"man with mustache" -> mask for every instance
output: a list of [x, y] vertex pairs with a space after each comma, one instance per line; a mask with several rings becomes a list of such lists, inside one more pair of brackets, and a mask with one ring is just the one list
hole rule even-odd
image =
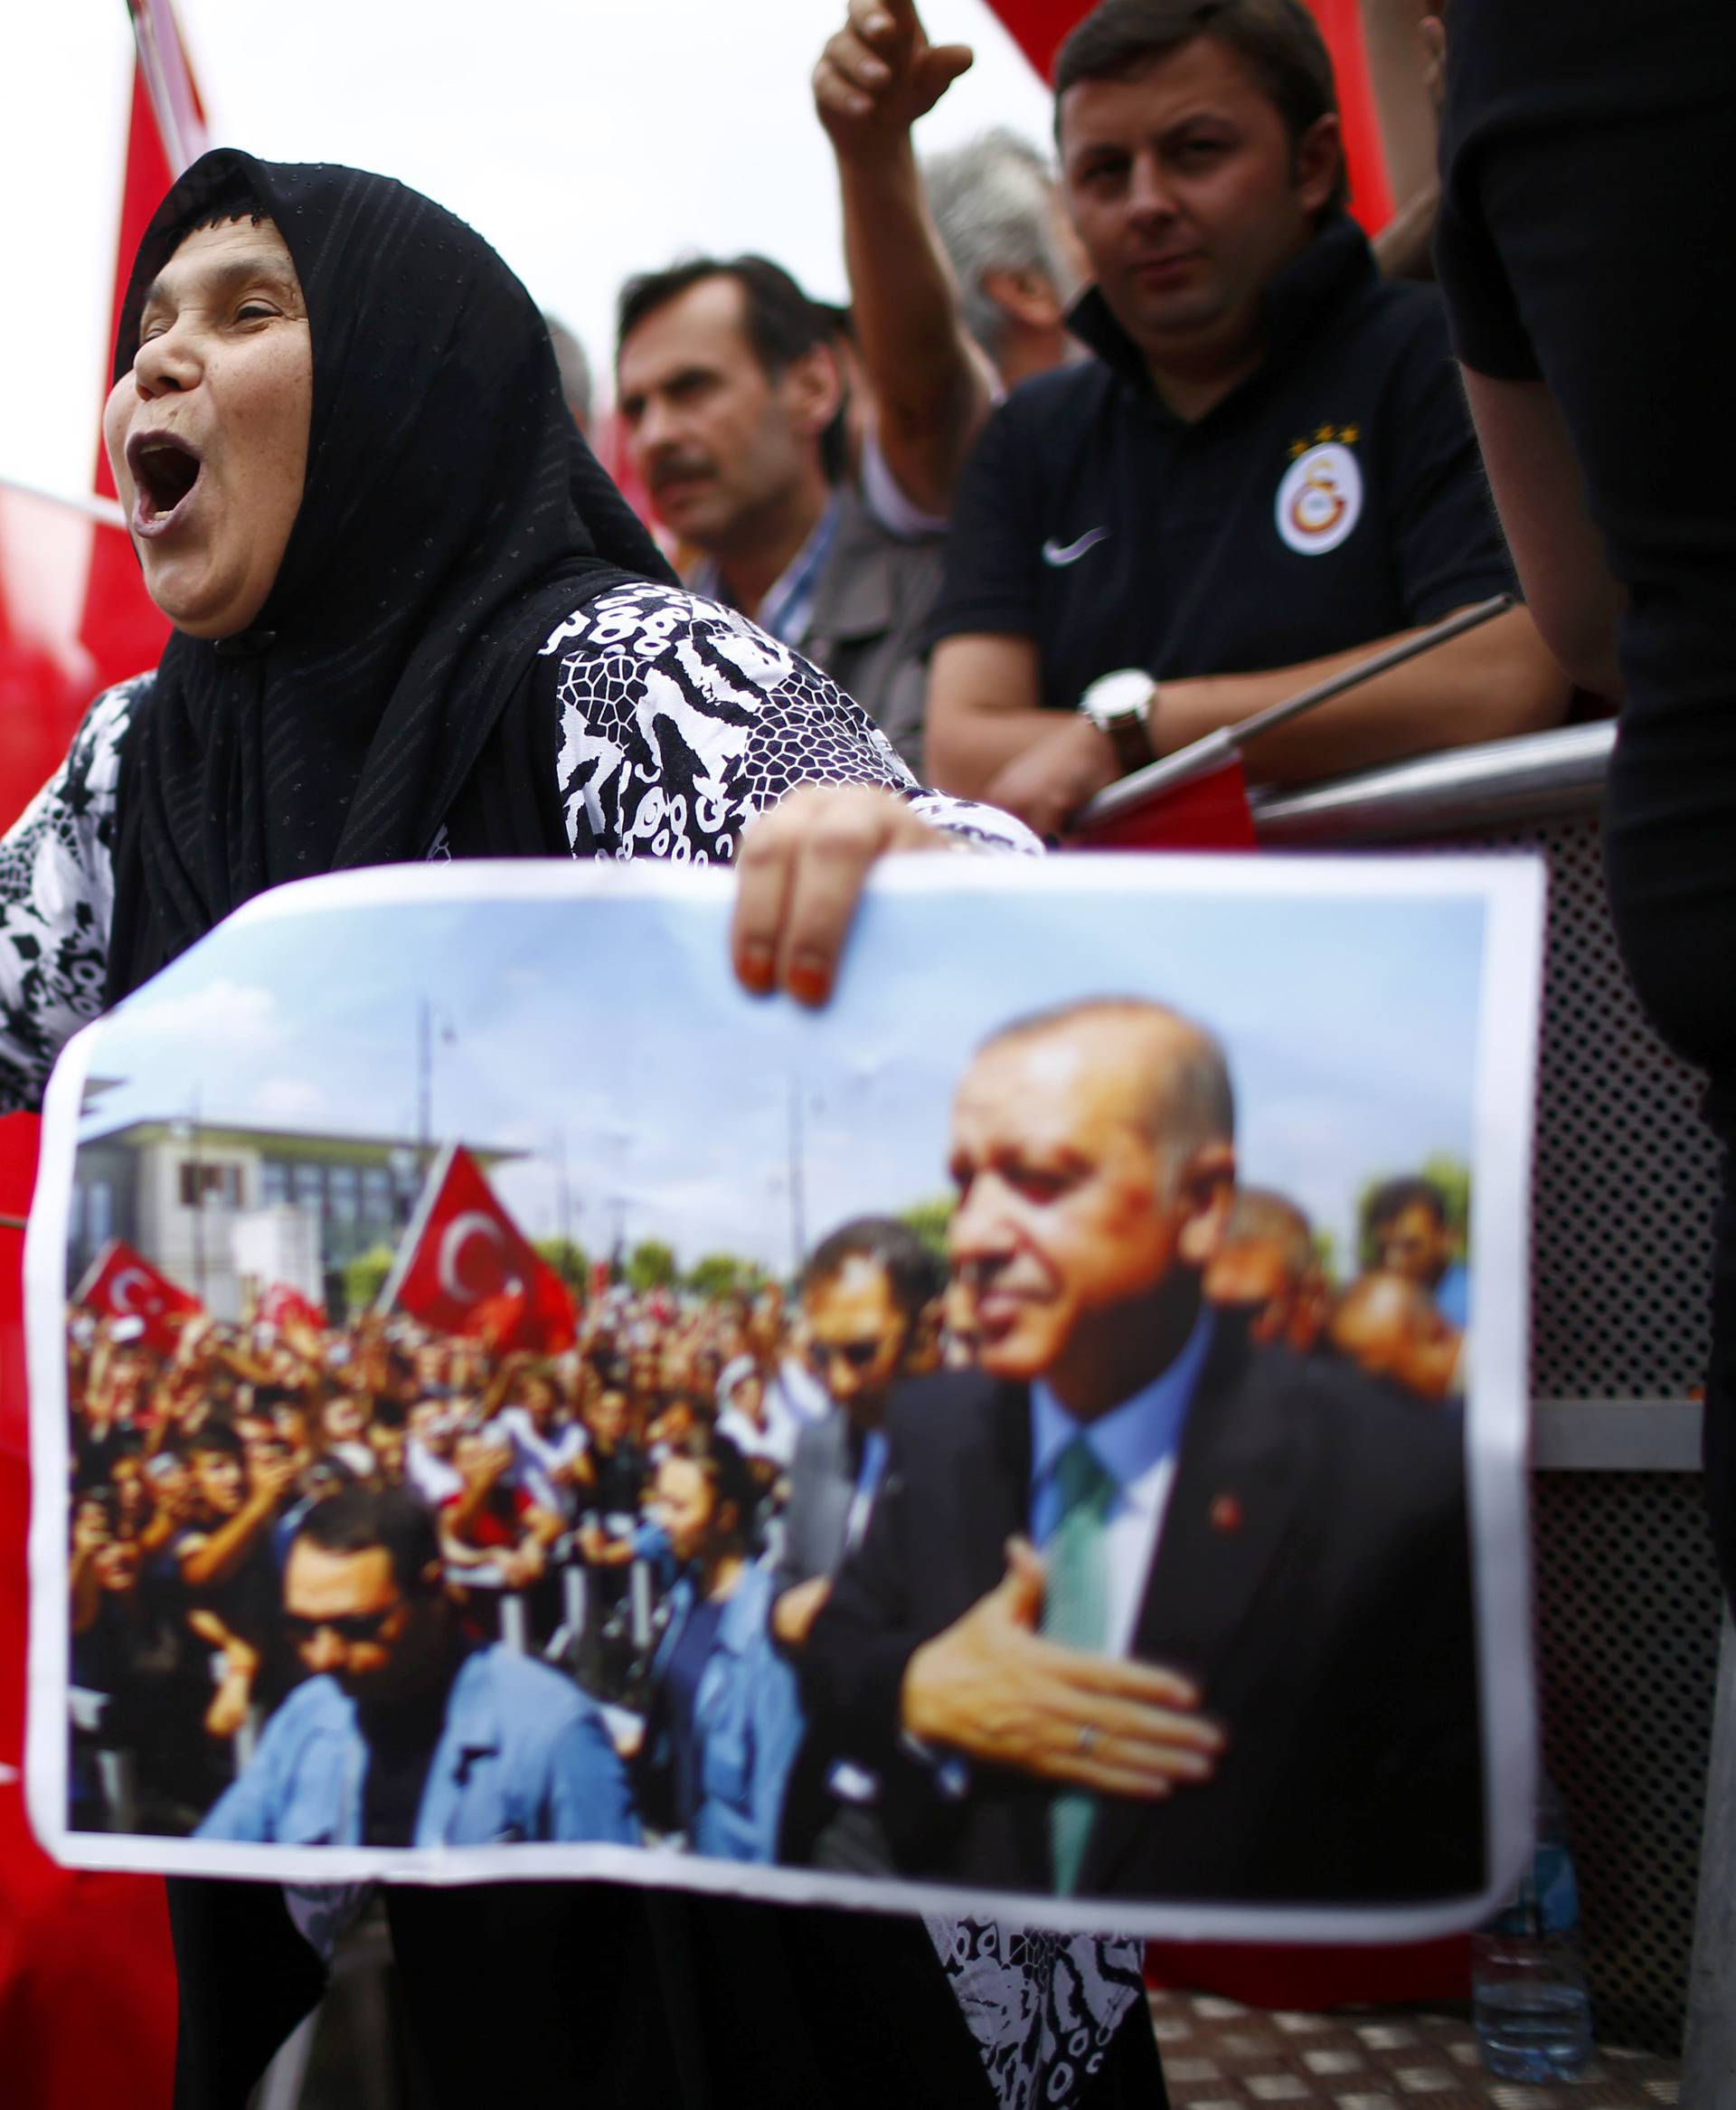
[[788, 272], [760, 256], [694, 260], [629, 279], [620, 295], [617, 359], [618, 402], [635, 468], [644, 480], [659, 519], [694, 561], [683, 569], [693, 591], [730, 604], [822, 668], [866, 708], [904, 758], [917, 767], [924, 677], [919, 649], [939, 574], [939, 537], [930, 534], [902, 540], [880, 521], [850, 480], [839, 318], [811, 301]]

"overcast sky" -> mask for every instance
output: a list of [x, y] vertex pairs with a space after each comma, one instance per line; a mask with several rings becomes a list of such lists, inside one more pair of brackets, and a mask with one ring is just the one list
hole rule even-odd
[[501, 1196], [533, 1236], [558, 1228], [557, 1162], [564, 1151], [576, 1236], [606, 1249], [618, 1206], [629, 1240], [665, 1238], [688, 1263], [712, 1249], [745, 1253], [781, 1273], [791, 1267], [791, 1117], [797, 1103], [808, 1239], [862, 1210], [896, 1209], [944, 1194], [949, 1100], [972, 1048], [1007, 1018], [1083, 995], [1136, 992], [1173, 1003], [1220, 1033], [1232, 1064], [1244, 1180], [1287, 1191], [1349, 1252], [1355, 1197], [1368, 1177], [1415, 1169], [1434, 1151], [1470, 1158], [1484, 909], [1463, 896], [1319, 900], [1287, 868], [1256, 896], [1204, 898], [1175, 889], [1154, 859], [1136, 892], [1110, 895], [895, 893], [869, 898], [837, 998], [819, 1016], [745, 997], [726, 969], [729, 876], [688, 875], [683, 899], [453, 900], [454, 885], [486, 888], [486, 867], [449, 868], [433, 899], [312, 913], [320, 887], [279, 897], [281, 913], [222, 927], [96, 1030], [90, 1074], [128, 1080], [97, 1102], [90, 1130], [188, 1114], [313, 1131], [414, 1135], [419, 1006], [435, 1001], [434, 1136], [526, 1152], [495, 1177]]
[[[761, 250], [788, 265], [816, 295], [844, 295], [831, 156], [812, 112], [807, 79], [822, 43], [843, 16], [840, 0], [176, 0], [215, 144], [238, 145], [269, 159], [341, 161], [396, 175], [461, 214], [497, 246], [542, 303], [577, 329], [599, 370], [609, 364], [614, 293], [624, 277], [688, 250]], [[0, 268], [7, 326], [0, 332], [0, 385], [11, 413], [0, 424], [0, 475], [64, 492], [88, 490], [103, 385], [132, 43], [124, 0], [23, 0], [6, 9], [0, 76]], [[978, 62], [925, 123], [919, 138], [929, 150], [1005, 122], [1036, 138], [1047, 131], [1048, 95], [983, 0], [923, 0], [934, 40], [971, 43]]]

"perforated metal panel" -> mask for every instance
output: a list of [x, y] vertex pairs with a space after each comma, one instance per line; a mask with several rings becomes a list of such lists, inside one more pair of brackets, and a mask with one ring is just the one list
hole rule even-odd
[[[1675, 2057], [1683, 2039], [1722, 1605], [1697, 1475], [1675, 1472], [1540, 1472], [1533, 1481], [1539, 1676], [1545, 1763], [1569, 1806], [1582, 1895], [1582, 1928], [1599, 2039]], [[1698, 1115], [1700, 1079], [1667, 1052], [1643, 1017], [1621, 966], [1607, 907], [1598, 818], [1590, 815], [1455, 837], [1456, 847], [1541, 849], [1550, 864], [1550, 901], [1533, 1176], [1532, 1394], [1545, 1400], [1684, 1398], [1703, 1383], [1708, 1345], [1711, 1226], [1720, 1173], [1716, 1148]]]
[[1535, 1475], [1533, 1509], [1544, 1764], [1567, 1803], [1581, 1894], [1581, 1927], [1599, 2039], [1675, 2057], [1681, 2051], [1722, 1604], [1696, 1474], [1654, 1472], [1551, 1472]]
[[[1720, 1635], [1721, 1597], [1697, 1474], [1677, 1471], [1540, 1471], [1533, 1479], [1538, 1661], [1544, 1761], [1570, 1809], [1582, 1898], [1582, 1928], [1599, 2039], [1675, 2057], [1682, 2048]], [[1552, 1401], [1684, 1399], [1702, 1386], [1708, 1347], [1712, 1220], [1720, 1174], [1716, 1147], [1698, 1117], [1700, 1079], [1669, 1055], [1646, 1023], [1625, 978], [1609, 915], [1595, 815], [1463, 832], [1418, 847], [1542, 850], [1550, 866], [1550, 903], [1533, 1178], [1532, 1393]]]
[[1544, 1398], [1683, 1396], [1703, 1382], [1707, 1350], [1711, 1225], [1718, 1182], [1717, 1150], [1698, 1116], [1699, 1079], [1665, 1050], [1641, 1013], [1622, 970], [1606, 904], [1597, 819], [1583, 817], [1489, 834], [1465, 846], [1541, 847], [1550, 865], [1549, 932], [1534, 1177], [1533, 1263], [1533, 1394]]

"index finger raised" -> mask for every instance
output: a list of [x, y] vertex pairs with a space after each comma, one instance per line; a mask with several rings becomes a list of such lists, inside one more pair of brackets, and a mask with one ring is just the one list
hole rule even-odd
[[849, 0], [848, 14], [849, 25], [869, 43], [877, 45], [910, 40], [922, 32], [914, 0]]

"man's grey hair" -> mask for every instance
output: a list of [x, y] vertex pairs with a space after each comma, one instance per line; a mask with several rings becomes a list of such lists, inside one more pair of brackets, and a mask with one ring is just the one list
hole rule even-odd
[[981, 1049], [1058, 1033], [1128, 1027], [1149, 1034], [1158, 1054], [1141, 1082], [1150, 1086], [1142, 1122], [1156, 1146], [1170, 1181], [1175, 1180], [1193, 1154], [1212, 1143], [1233, 1143], [1235, 1121], [1234, 1093], [1224, 1052], [1215, 1035], [1178, 1011], [1150, 999], [1111, 996], [1082, 999], [1015, 1019], [989, 1036]]
[[931, 156], [922, 165], [925, 185], [938, 231], [959, 286], [965, 326], [992, 361], [998, 363], [1009, 326], [1005, 310], [983, 289], [984, 275], [992, 270], [1042, 271], [1064, 304], [1074, 291], [1073, 276], [1057, 239], [1055, 187], [1048, 157], [1009, 129], [997, 127], [958, 147]]
[[545, 314], [543, 318], [555, 355], [564, 398], [580, 429], [588, 428], [592, 412], [593, 388], [590, 363], [579, 338], [554, 317]]

